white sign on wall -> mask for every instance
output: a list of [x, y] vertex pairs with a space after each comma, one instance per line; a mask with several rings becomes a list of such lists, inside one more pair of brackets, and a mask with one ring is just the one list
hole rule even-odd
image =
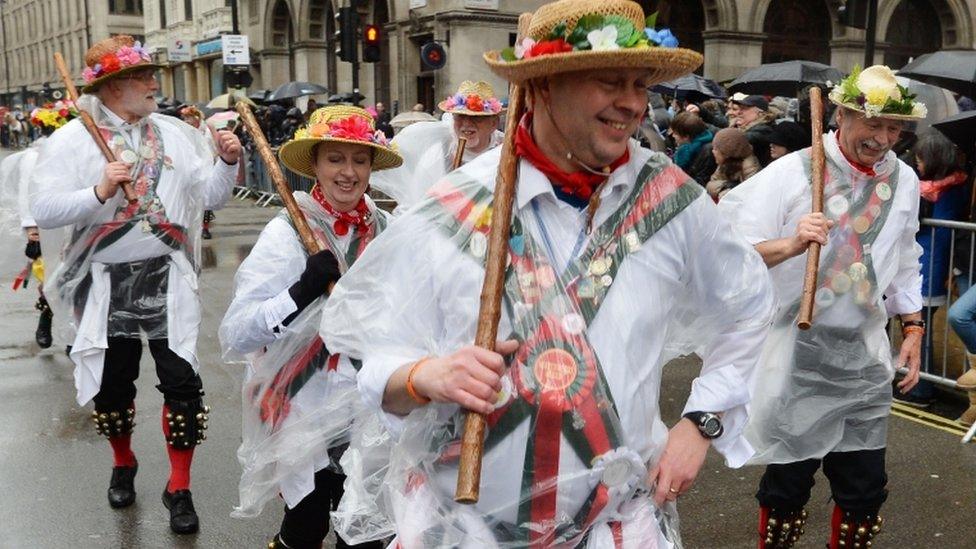
[[222, 42], [223, 65], [250, 65], [249, 52], [249, 43], [247, 35], [232, 35], [226, 34], [221, 36]]
[[168, 60], [171, 62], [189, 62], [191, 59], [191, 44], [189, 40], [177, 39], [171, 39], [168, 50]]
[[464, 7], [471, 9], [496, 10], [496, 12], [499, 8], [499, 0], [465, 0]]
[[427, 3], [427, 0], [410, 0], [409, 5], [409, 9], [414, 9], [426, 7]]

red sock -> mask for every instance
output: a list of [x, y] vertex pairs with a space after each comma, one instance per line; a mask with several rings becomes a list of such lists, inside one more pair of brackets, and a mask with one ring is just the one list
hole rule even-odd
[[134, 466], [136, 462], [135, 456], [131, 449], [131, 434], [110, 437], [109, 441], [112, 448], [114, 460], [114, 466], [117, 467], [123, 466], [130, 467]]
[[[171, 467], [171, 471], [167, 487], [167, 491], [171, 493], [190, 488], [190, 470], [194, 452], [194, 448], [186, 449], [179, 449], [175, 448], [171, 445], [167, 444], [167, 450]], [[168, 439], [170, 433], [170, 429], [166, 415], [169, 411], [168, 406], [164, 404], [162, 411], [162, 429], [165, 437]]]

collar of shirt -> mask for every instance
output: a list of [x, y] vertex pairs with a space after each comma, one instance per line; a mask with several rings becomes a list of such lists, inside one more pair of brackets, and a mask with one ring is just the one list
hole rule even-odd
[[137, 148], [140, 144], [141, 138], [141, 127], [149, 117], [143, 118], [134, 123], [128, 123], [102, 103], [100, 107], [104, 116], [101, 121], [106, 128], [118, 129], [128, 136], [128, 140], [133, 149]]
[[[519, 209], [523, 209], [534, 199], [540, 196], [550, 195], [553, 201], [558, 200], [553, 190], [552, 184], [546, 176], [529, 162], [521, 159], [519, 169], [519, 176], [516, 195], [516, 204]], [[617, 196], [625, 196], [629, 189], [636, 183], [635, 158], [639, 157], [643, 159], [645, 155], [638, 154], [638, 149], [631, 143], [627, 143], [630, 148], [631, 160], [622, 165], [612, 172], [609, 179], [601, 192], [601, 204], [597, 211], [595, 225], [602, 221], [601, 216], [608, 206], [617, 207], [607, 203], [607, 198], [619, 188], [622, 192]]]

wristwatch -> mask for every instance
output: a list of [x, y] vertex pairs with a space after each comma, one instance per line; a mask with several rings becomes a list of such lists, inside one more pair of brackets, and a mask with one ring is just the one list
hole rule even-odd
[[690, 412], [683, 415], [683, 417], [687, 418], [693, 422], [698, 428], [703, 437], [710, 439], [714, 439], [722, 435], [724, 431], [720, 416], [714, 413], [708, 412]]

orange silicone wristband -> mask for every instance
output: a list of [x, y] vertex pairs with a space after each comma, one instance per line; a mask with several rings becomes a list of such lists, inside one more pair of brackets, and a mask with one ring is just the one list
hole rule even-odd
[[419, 360], [412, 365], [408, 373], [406, 384], [406, 391], [413, 400], [422, 405], [426, 405], [432, 401], [430, 399], [422, 396], [417, 392], [413, 384], [413, 377], [421, 365], [432, 357], [426, 357], [420, 360]]
[[925, 328], [918, 326], [906, 326], [902, 328], [903, 337], [911, 333], [917, 333], [923, 337], [925, 333]]

